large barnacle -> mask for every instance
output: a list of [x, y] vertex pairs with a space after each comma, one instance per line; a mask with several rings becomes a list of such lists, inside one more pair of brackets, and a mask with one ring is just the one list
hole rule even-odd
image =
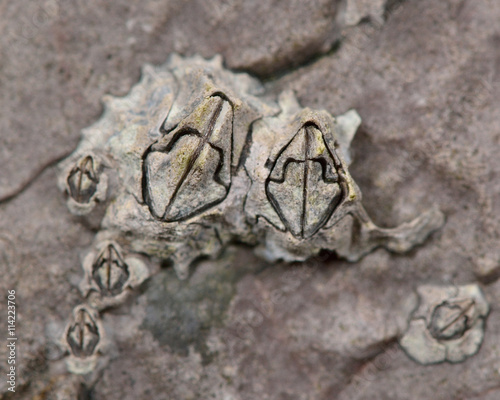
[[232, 127], [233, 113], [231, 103], [219, 95], [212, 95], [206, 99], [172, 131], [151, 146], [144, 160], [144, 199], [153, 215], [158, 219], [168, 222], [185, 220], [223, 201], [229, 190], [231, 179]]
[[307, 123], [302, 126], [290, 142], [283, 148], [270, 173], [266, 183], [266, 191], [270, 201], [286, 227], [295, 237], [308, 238], [314, 235], [328, 220], [346, 194], [346, 189], [340, 163], [334, 150], [329, 148], [324, 139], [321, 130], [313, 123]]

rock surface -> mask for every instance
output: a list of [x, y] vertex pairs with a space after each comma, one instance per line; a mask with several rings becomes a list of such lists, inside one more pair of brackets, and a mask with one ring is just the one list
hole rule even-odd
[[[0, 390], [4, 398], [73, 399], [201, 398], [238, 399], [496, 399], [500, 394], [500, 321], [496, 312], [500, 301], [499, 263], [500, 209], [500, 130], [500, 55], [500, 4], [492, 0], [306, 2], [194, 1], [88, 2], [49, 0], [36, 3], [23, 1], [0, 4], [0, 166], [0, 289], [5, 299], [8, 289], [16, 289], [19, 344], [17, 394], [9, 395], [3, 381]], [[83, 301], [78, 288], [83, 272], [81, 263], [97, 227], [90, 221], [69, 214], [57, 186], [55, 164], [77, 146], [81, 130], [99, 118], [102, 94], [124, 95], [138, 79], [141, 64], [163, 62], [171, 51], [208, 56], [221, 53], [228, 67], [249, 72], [265, 80], [269, 97], [291, 88], [303, 106], [325, 109], [335, 116], [355, 108], [364, 120], [353, 144], [351, 173], [363, 192], [365, 207], [378, 224], [396, 225], [437, 203], [447, 216], [447, 224], [422, 246], [405, 255], [393, 255], [379, 249], [355, 265], [326, 256], [298, 264], [265, 264], [244, 247], [233, 246], [217, 261], [201, 261], [188, 281], [180, 282], [167, 264], [138, 289], [128, 303], [105, 314], [102, 323], [111, 343], [108, 365], [90, 380], [68, 374], [59, 342], [73, 308]], [[423, 284], [466, 284], [479, 282], [491, 309], [480, 351], [463, 363], [422, 366], [409, 359], [398, 345], [415, 304], [414, 289]], [[6, 301], [1, 302], [0, 313], [6, 316]], [[6, 360], [6, 348], [0, 348], [0, 359]], [[6, 363], [0, 363], [0, 373], [6, 373]]]

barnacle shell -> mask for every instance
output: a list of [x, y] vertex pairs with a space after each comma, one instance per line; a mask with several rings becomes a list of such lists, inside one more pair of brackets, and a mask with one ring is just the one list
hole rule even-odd
[[84, 358], [92, 356], [100, 340], [100, 332], [94, 318], [83, 306], [74, 311], [74, 322], [69, 325], [66, 334], [66, 339], [73, 355], [79, 358]]
[[90, 302], [94, 308], [100, 310], [118, 304], [127, 297], [131, 289], [138, 287], [143, 281], [149, 277], [150, 273], [146, 265], [138, 256], [125, 254], [119, 244], [113, 241], [104, 241], [99, 243], [95, 250], [88, 253], [83, 261], [83, 267], [85, 274], [84, 278], [80, 285], [80, 289], [83, 295], [90, 298]]
[[155, 217], [166, 222], [183, 221], [224, 200], [229, 190], [231, 182], [231, 162], [233, 127], [233, 110], [230, 102], [219, 95], [212, 95], [206, 99], [172, 131], [167, 133], [160, 141], [152, 145], [144, 159], [144, 199]]
[[63, 191], [67, 193], [67, 204], [70, 211], [77, 215], [85, 215], [91, 212], [94, 208], [96, 204], [105, 200], [107, 188], [107, 176], [103, 171], [104, 165], [100, 158], [92, 152], [85, 152], [73, 155], [65, 164], [64, 170], [59, 179], [59, 185]]
[[97, 311], [86, 305], [80, 305], [74, 308], [72, 317], [68, 323], [62, 339], [63, 345], [68, 351], [70, 355], [66, 361], [69, 371], [76, 374], [87, 374], [95, 370], [98, 365], [103, 361], [100, 352], [105, 347], [106, 341], [105, 334]]
[[420, 303], [410, 318], [408, 329], [400, 341], [401, 346], [410, 357], [423, 365], [438, 363], [446, 361], [456, 363], [463, 361], [477, 352], [483, 340], [485, 320], [489, 312], [489, 306], [479, 286], [471, 284], [462, 286], [446, 286], [424, 285], [418, 288]]
[[266, 190], [271, 203], [287, 228], [295, 236], [306, 238], [311, 237], [323, 226], [346, 194], [343, 185], [340, 162], [334, 153], [326, 144], [320, 129], [311, 122], [302, 126], [290, 142], [282, 150], [271, 171], [266, 183]]

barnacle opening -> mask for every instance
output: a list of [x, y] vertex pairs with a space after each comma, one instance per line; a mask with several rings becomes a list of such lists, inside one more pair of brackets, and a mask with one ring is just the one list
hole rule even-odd
[[94, 352], [100, 339], [100, 334], [96, 323], [88, 311], [81, 307], [75, 314], [74, 322], [69, 327], [66, 335], [66, 339], [73, 355], [78, 358], [85, 358], [91, 356]]
[[346, 186], [343, 181], [342, 167], [334, 149], [329, 148], [318, 125], [313, 122], [306, 122], [300, 128], [289, 143], [282, 148], [272, 167], [266, 182], [266, 192], [268, 199], [286, 227], [294, 236], [304, 239], [311, 237], [321, 229], [346, 196]]
[[116, 296], [122, 292], [129, 278], [130, 274], [128, 266], [123, 259], [119, 252], [113, 244], [108, 244], [98, 256], [92, 267], [92, 277], [100, 290], [101, 294], [105, 296]]
[[78, 203], [89, 203], [96, 192], [99, 181], [98, 175], [95, 169], [93, 157], [88, 155], [78, 161], [77, 163], [69, 173], [67, 179], [67, 183], [69, 191], [69, 195]]
[[472, 299], [468, 299], [464, 301], [445, 301], [436, 306], [433, 310], [428, 328], [431, 335], [438, 340], [453, 340], [462, 337], [471, 326], [473, 313], [474, 315], [475, 301]]
[[176, 222], [188, 219], [206, 210], [223, 201], [228, 194], [231, 182], [231, 168], [233, 125], [234, 113], [232, 103], [222, 93], [215, 93], [207, 98], [173, 130], [148, 148], [143, 157], [143, 176], [142, 185], [144, 201], [155, 218], [167, 222]]

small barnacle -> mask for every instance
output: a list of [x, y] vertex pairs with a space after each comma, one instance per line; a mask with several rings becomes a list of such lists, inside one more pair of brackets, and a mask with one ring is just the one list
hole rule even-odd
[[433, 337], [439, 340], [452, 340], [462, 337], [473, 321], [475, 301], [472, 299], [464, 299], [462, 300], [444, 301], [434, 308], [428, 327], [429, 331]]
[[215, 94], [206, 99], [172, 131], [168, 133], [148, 150], [144, 163], [144, 199], [153, 215], [157, 218], [167, 222], [182, 221], [224, 200], [229, 190], [231, 179], [232, 131], [233, 112], [231, 103], [223, 95]]
[[66, 328], [62, 340], [63, 347], [67, 349], [69, 355], [66, 359], [66, 364], [69, 371], [75, 374], [86, 375], [93, 372], [97, 372], [105, 366], [109, 360], [110, 345], [103, 329], [97, 310], [85, 304], [83, 304], [74, 308], [71, 319]]
[[94, 293], [89, 301], [93, 307], [100, 310], [110, 306], [114, 306], [122, 302], [130, 292], [129, 288], [135, 288], [141, 284], [149, 275], [149, 270], [140, 257], [127, 254], [124, 253], [120, 245], [113, 241], [105, 240], [98, 243], [95, 250], [90, 251], [83, 260], [83, 267], [85, 276], [80, 285], [80, 289], [83, 295], [87, 297], [90, 293]]
[[91, 152], [86, 152], [71, 158], [70, 162], [66, 162], [63, 172], [59, 180], [59, 186], [68, 194], [67, 204], [71, 212], [77, 215], [84, 215], [90, 213], [94, 208], [97, 203], [105, 199], [108, 181], [107, 175], [102, 172], [103, 166], [101, 159]]
[[84, 306], [81, 306], [74, 310], [74, 316], [73, 320], [69, 325], [66, 332], [66, 340], [72, 355], [78, 358], [85, 358], [93, 355], [100, 340], [100, 331], [94, 318]]
[[113, 244], [109, 243], [100, 253], [92, 267], [92, 277], [96, 283], [101, 293], [105, 296], [114, 296], [122, 292], [130, 275], [129, 268], [118, 251]]
[[329, 149], [319, 128], [313, 123], [306, 123], [299, 130], [290, 142], [283, 148], [272, 169], [266, 182], [266, 190], [270, 201], [286, 227], [295, 237], [308, 238], [315, 234], [327, 221], [345, 195], [346, 190], [340, 163], [333, 149]]
[[420, 304], [411, 317], [407, 331], [400, 340], [400, 345], [411, 358], [424, 365], [438, 363], [446, 361], [454, 363], [461, 362], [477, 352], [483, 340], [485, 321], [489, 311], [489, 306], [479, 286], [473, 284], [458, 287], [452, 286], [439, 286], [425, 285], [418, 288]]
[[69, 194], [77, 203], [89, 203], [96, 191], [99, 179], [94, 167], [94, 161], [91, 155], [87, 155], [78, 162], [69, 173], [67, 180], [69, 190]]

